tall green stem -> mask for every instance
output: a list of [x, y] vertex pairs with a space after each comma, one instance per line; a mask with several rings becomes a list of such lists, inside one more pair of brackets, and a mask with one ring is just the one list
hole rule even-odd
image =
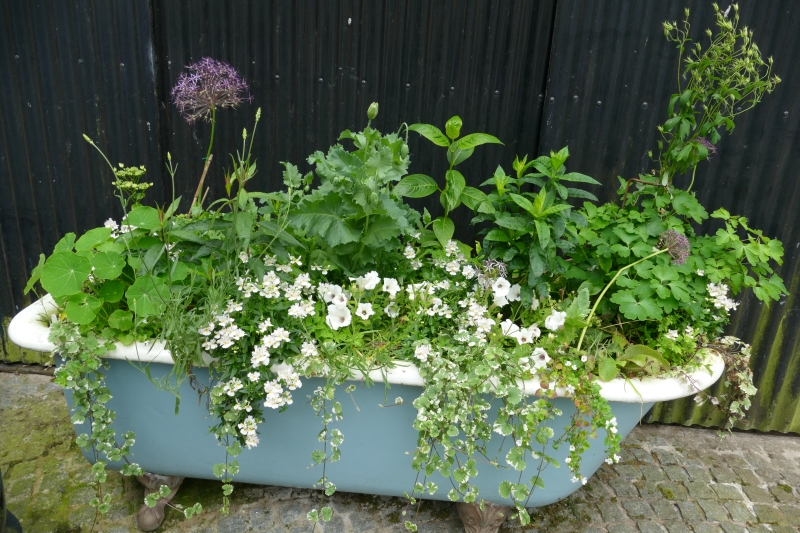
[[655, 256], [668, 251], [668, 249], [662, 249], [621, 268], [603, 290], [593, 306], [586, 320], [587, 324], [582, 330], [576, 350], [580, 350], [585, 334], [600, 302], [608, 290], [615, 282], [617, 280], [621, 273], [633, 266]]
[[205, 161], [207, 161], [211, 154], [212, 149], [214, 141], [216, 116], [216, 108], [212, 106], [212, 120], [211, 118], [212, 125], [211, 132], [210, 141], [206, 156]]

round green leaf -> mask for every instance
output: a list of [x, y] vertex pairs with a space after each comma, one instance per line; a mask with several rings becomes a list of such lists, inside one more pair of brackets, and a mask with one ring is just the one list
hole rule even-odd
[[125, 264], [124, 260], [120, 255], [113, 252], [100, 252], [93, 255], [90, 265], [94, 268], [93, 275], [98, 278], [103, 279], [112, 279], [116, 278], [120, 275]]
[[89, 324], [95, 319], [97, 311], [102, 305], [102, 301], [91, 295], [84, 293], [79, 293], [70, 296], [65, 307], [65, 311], [68, 319], [73, 322], [79, 324]]
[[125, 291], [125, 284], [119, 280], [110, 280], [105, 282], [99, 287], [97, 289], [97, 295], [104, 301], [110, 303], [116, 303], [121, 299]]
[[55, 297], [70, 295], [80, 292], [83, 284], [91, 272], [91, 265], [88, 259], [69, 251], [55, 252], [49, 257], [42, 268], [41, 283], [44, 289]]
[[148, 206], [138, 206], [130, 211], [124, 223], [140, 228], [150, 230], [161, 226], [161, 221], [157, 210]]
[[133, 314], [129, 311], [118, 310], [116, 310], [109, 316], [108, 321], [109, 326], [120, 331], [126, 331], [132, 328], [133, 322]]
[[81, 251], [90, 250], [109, 239], [111, 235], [111, 228], [101, 227], [99, 228], [95, 228], [88, 231], [76, 241], [74, 246], [77, 251]]
[[166, 283], [161, 279], [151, 275], [148, 275], [137, 278], [134, 284], [130, 286], [126, 292], [126, 297], [129, 305], [136, 315], [140, 317], [155, 315], [162, 313], [166, 307], [166, 302], [170, 295], [169, 289]]

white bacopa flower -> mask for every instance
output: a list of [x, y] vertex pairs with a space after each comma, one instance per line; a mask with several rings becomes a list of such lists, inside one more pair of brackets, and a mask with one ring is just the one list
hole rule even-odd
[[506, 336], [513, 337], [516, 333], [520, 331], [520, 328], [509, 319], [501, 322], [500, 326], [502, 333]]
[[210, 336], [213, 331], [215, 327], [215, 326], [214, 322], [210, 322], [208, 325], [198, 330], [199, 333], [204, 336]]
[[581, 361], [585, 363], [586, 362], [588, 361], [588, 357], [587, 355], [583, 355], [582, 357], [581, 355]]
[[432, 350], [432, 346], [429, 344], [423, 344], [416, 347], [414, 356], [421, 361], [426, 362]]
[[693, 326], [686, 326], [685, 331], [686, 335], [691, 336], [695, 335], [694, 334], [694, 331], [692, 327]]
[[207, 351], [209, 351], [213, 350], [217, 348], [217, 344], [215, 340], [213, 339], [209, 339], [202, 343], [202, 348]]
[[235, 395], [235, 393], [243, 388], [243, 385], [240, 379], [234, 377], [228, 382], [224, 385], [223, 389], [224, 393], [231, 397]]
[[115, 221], [114, 219], [110, 218], [104, 222], [104, 227], [111, 229], [112, 231], [113, 232], [117, 230], [119, 226], [118, 225]]
[[471, 279], [475, 277], [476, 273], [477, 273], [475, 269], [472, 265], [464, 265], [461, 272], [463, 276], [467, 279]]
[[459, 274], [461, 267], [459, 260], [455, 260], [447, 263], [446, 262], [445, 269], [449, 274], [454, 276]]
[[678, 331], [676, 330], [669, 330], [667, 331], [669, 332], [664, 335], [667, 339], [673, 340], [677, 340], [678, 338]]
[[290, 286], [285, 289], [285, 296], [287, 300], [292, 301], [298, 301], [302, 299], [302, 291], [299, 287], [295, 286]]
[[259, 381], [261, 377], [261, 376], [260, 372], [251, 372], [247, 374], [249, 380], [253, 382]]
[[449, 240], [445, 247], [445, 252], [447, 256], [448, 257], [449, 257], [454, 254], [458, 254], [458, 246], [457, 242], [453, 240]]
[[265, 333], [268, 328], [272, 327], [271, 319], [267, 317], [267, 319], [263, 321], [258, 324], [258, 331], [261, 333]]
[[357, 308], [356, 313], [362, 320], [367, 320], [371, 316], [375, 314], [371, 303], [359, 303]]
[[229, 314], [242, 311], [243, 307], [241, 303], [238, 303], [232, 300], [228, 300], [227, 307], [225, 313]]
[[233, 323], [234, 321], [232, 317], [231, 317], [227, 314], [222, 314], [224, 315], [220, 315], [216, 316], [217, 321], [219, 325], [219, 326], [223, 327]]
[[295, 303], [289, 308], [288, 312], [288, 316], [299, 319], [303, 319], [308, 316], [307, 307], [304, 303]]
[[241, 251], [238, 255], [239, 258], [242, 263], [247, 263], [249, 260], [250, 256], [248, 252], [249, 251]]
[[509, 293], [511, 285], [506, 279], [501, 277], [494, 281], [491, 286], [493, 292], [494, 298], [505, 298]]
[[255, 368], [262, 366], [267, 366], [270, 361], [270, 355], [267, 347], [262, 344], [255, 347], [251, 355], [251, 366]]
[[301, 349], [301, 354], [305, 357], [318, 357], [318, 351], [316, 347], [313, 343], [309, 342], [303, 342]]
[[245, 439], [245, 446], [247, 449], [251, 449], [257, 446], [260, 441], [260, 439], [255, 435], [247, 435]]
[[510, 302], [519, 301], [521, 296], [521, 286], [518, 284], [513, 284], [510, 288], [506, 298]]
[[310, 275], [309, 273], [302, 273], [296, 277], [294, 282], [294, 286], [298, 288], [303, 289], [311, 288]]
[[697, 271], [696, 269], [696, 274], [701, 277], [705, 276], [704, 275], [704, 270], [702, 269], [698, 269]]
[[566, 316], [566, 312], [560, 312], [553, 309], [551, 315], [546, 318], [544, 326], [551, 331], [555, 331], [563, 327], [565, 322]]
[[399, 314], [399, 309], [395, 302], [392, 302], [384, 308], [384, 313], [391, 318], [396, 318]]
[[264, 264], [268, 267], [277, 265], [277, 260], [275, 256], [270, 255], [266, 255], [263, 260]]
[[404, 256], [409, 259], [413, 259], [416, 257], [416, 253], [414, 249], [411, 245], [407, 245], [405, 248], [404, 252]]
[[396, 279], [392, 278], [383, 278], [383, 291], [389, 293], [391, 299], [394, 299], [401, 288]]
[[330, 327], [335, 330], [345, 327], [351, 324], [352, 318], [349, 308], [343, 305], [338, 305], [332, 304], [328, 306], [328, 314], [326, 317], [326, 324]]
[[416, 259], [411, 261], [411, 266], [413, 270], [419, 270], [422, 266], [423, 265], [422, 261]]
[[545, 350], [540, 347], [538, 347], [533, 350], [531, 357], [533, 361], [533, 366], [535, 370], [543, 368], [549, 363], [551, 359]]

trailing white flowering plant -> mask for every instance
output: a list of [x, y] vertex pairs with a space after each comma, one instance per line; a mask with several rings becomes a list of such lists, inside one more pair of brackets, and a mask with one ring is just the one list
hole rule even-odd
[[[436, 472], [451, 480], [450, 499], [471, 502], [482, 499], [474, 484], [478, 460], [518, 470], [535, 463], [537, 472], [529, 481], [502, 482], [498, 492], [515, 503], [521, 523], [529, 522], [525, 504], [542, 483], [540, 472], [559, 461], [545, 453], [548, 446], [570, 448], [565, 463], [576, 483], [587, 482], [580, 474], [581, 456], [601, 430], [609, 463], [620, 459], [616, 422], [598, 384], [618, 376], [681, 375], [703, 363], [697, 352], [706, 346], [721, 351], [729, 367], [728, 388], [719, 399], [701, 394], [726, 413], [726, 430], [742, 417], [754, 392], [747, 345], [722, 335], [739, 290], [750, 287], [761, 301], [775, 300], [787, 291], [773, 267], [782, 262], [782, 245], [721, 208], [711, 215], [725, 225], [712, 236], [697, 234], [696, 225], [709, 217], [690, 189], [679, 189], [673, 182], [714, 152], [718, 126], [732, 127], [734, 105], [718, 103], [745, 99], [753, 105], [780, 80], [770, 77], [750, 36], [718, 10], [719, 37], [686, 64], [687, 86], [671, 99], [668, 120], [661, 129], [669, 142], [653, 175], [621, 180], [620, 202], [601, 205], [587, 188], [599, 183], [586, 175], [566, 171], [567, 148], [532, 160], [516, 158], [510, 177], [500, 167], [481, 189], [469, 186], [457, 168], [478, 146], [501, 141], [483, 132], [461, 136], [462, 119], [451, 117], [443, 132], [430, 124], [414, 124], [385, 135], [371, 126], [379, 107], [373, 104], [362, 132], [343, 132], [340, 143], [308, 158], [314, 169], [304, 175], [292, 164], [284, 163], [284, 191], [266, 193], [246, 190], [257, 169], [252, 154], [253, 132], [243, 131], [243, 146], [224, 175], [226, 196], [204, 207], [203, 181], [210, 168], [216, 110], [240, 104], [247, 87], [231, 67], [208, 59], [192, 67], [199, 75], [179, 85], [176, 101], [189, 121], [204, 117], [212, 120], [212, 138], [200, 183], [187, 213], [179, 213], [180, 197], [164, 208], [145, 206], [144, 168], [111, 165], [124, 217], [81, 235], [67, 234], [49, 257], [42, 256], [25, 291], [40, 283], [59, 307], [51, 319], [51, 339], [64, 363], [56, 371], [56, 382], [73, 391], [75, 423], [90, 420], [91, 429], [77, 441], [95, 452], [98, 512], [108, 511], [108, 496], [102, 493], [106, 460], [124, 460], [136, 436], [126, 432], [118, 442], [101, 367], [112, 344], [163, 338], [175, 362], [172, 378], [155, 384], [175, 391], [184, 379], [209, 395], [213, 434], [225, 445], [225, 460], [212, 468], [223, 483], [223, 510], [227, 510], [239, 454], [258, 446], [264, 409], [284, 409], [302, 393], [322, 420], [321, 447], [311, 458], [323, 467], [318, 485], [328, 496], [336, 490], [324, 467], [341, 456], [345, 436], [330, 424], [344, 415], [334, 391], [348, 379], [400, 364], [416, 364], [426, 384], [414, 402], [419, 440], [411, 462], [420, 475], [408, 494], [409, 502], [440, 489], [426, 478]], [[449, 167], [442, 183], [424, 174], [406, 175], [410, 162], [407, 138], [413, 131], [445, 149]], [[453, 239], [455, 227], [448, 214], [458, 208], [469, 208], [486, 227], [475, 249]], [[572, 396], [577, 410], [560, 434], [542, 422], [561, 415], [552, 398]], [[404, 197], [420, 198], [438, 192], [444, 211], [435, 218], [404, 203]], [[514, 445], [502, 457], [486, 446], [493, 432], [510, 438]], [[213, 381], [204, 388], [193, 379], [192, 367], [208, 364]], [[688, 32], [669, 22], [664, 29], [684, 52]], [[332, 509], [327, 506], [308, 512], [311, 521], [330, 520]], [[303, 391], [304, 378], [324, 376], [323, 386]], [[139, 465], [127, 464], [123, 473], [141, 475]], [[188, 516], [203, 510], [197, 505], [182, 510]], [[745, 83], [749, 93], [737, 92], [733, 83]], [[150, 506], [168, 490], [147, 497]]]

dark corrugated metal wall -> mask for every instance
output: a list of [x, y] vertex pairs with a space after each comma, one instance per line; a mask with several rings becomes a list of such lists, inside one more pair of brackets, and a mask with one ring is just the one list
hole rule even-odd
[[[603, 195], [611, 199], [618, 174], [629, 177], [648, 168], [646, 151], [654, 146], [657, 125], [665, 119], [665, 103], [673, 90], [676, 52], [662, 37], [661, 21], [681, 18], [684, 2], [487, 1], [290, 2], [137, 0], [125, 3], [80, 2], [6, 3], [0, 36], [0, 72], [10, 74], [0, 88], [0, 163], [2, 248], [0, 308], [6, 318], [22, 305], [21, 288], [40, 251], [50, 252], [59, 234], [98, 225], [109, 216], [119, 217], [111, 191], [110, 174], [79, 136], [84, 132], [95, 138], [114, 162], [148, 165], [154, 200], [169, 199], [173, 187], [161, 165], [168, 150], [179, 166], [175, 192], [187, 199], [195, 190], [210, 129], [208, 124], [186, 125], [169, 102], [169, 90], [184, 66], [207, 55], [231, 63], [250, 81], [254, 103], [220, 113], [210, 180], [213, 195], [222, 195], [221, 174], [245, 127], [250, 131], [257, 106], [263, 110], [255, 147], [259, 169], [254, 188], [273, 189], [280, 185], [280, 161], [291, 161], [306, 170], [305, 156], [333, 144], [342, 129], [363, 127], [368, 103], [380, 101], [379, 128], [393, 130], [403, 121], [442, 124], [454, 113], [464, 118], [465, 132], [484, 131], [501, 137], [506, 146], [483, 147], [463, 167], [469, 183], [480, 184], [500, 163], [508, 170], [515, 155], [536, 154], [570, 144], [570, 167], [610, 184]], [[799, 290], [798, 127], [800, 112], [793, 89], [800, 81], [797, 45], [800, 22], [790, 0], [743, 4], [741, 12], [766, 55], [774, 55], [777, 71], [784, 81], [756, 112], [743, 116], [738, 129], [720, 143], [720, 154], [698, 172], [700, 197], [712, 207], [726, 206], [785, 242], [788, 257], [782, 273], [794, 295]], [[767, 310], [751, 297], [744, 300], [731, 331], [754, 342], [754, 368], [760, 391], [747, 426], [764, 430], [799, 431], [800, 363], [798, 301], [792, 296]], [[439, 176], [444, 172], [444, 155], [412, 134], [412, 171]], [[686, 401], [656, 407], [655, 420], [711, 424], [715, 421]], [[693, 28], [699, 34], [714, 21], [709, 3], [691, 1]], [[469, 216], [463, 211], [455, 215], [459, 237], [470, 240]]]

